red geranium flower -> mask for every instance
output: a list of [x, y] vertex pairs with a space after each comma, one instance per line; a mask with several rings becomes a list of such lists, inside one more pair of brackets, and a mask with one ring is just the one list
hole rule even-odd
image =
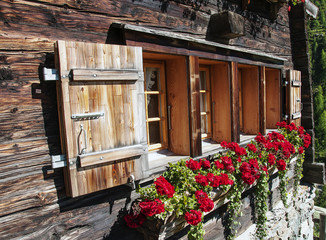
[[145, 215], [146, 216], [152, 216], [156, 214], [159, 214], [165, 211], [164, 207], [164, 203], [159, 199], [155, 199], [154, 201], [148, 200], [147, 200], [143, 202], [139, 203], [139, 205], [141, 209], [141, 213]]
[[268, 163], [271, 167], [272, 166], [275, 164], [276, 159], [274, 155], [270, 153], [269, 152], [268, 159]]
[[302, 154], [304, 151], [304, 149], [301, 145], [298, 150], [299, 154]]
[[195, 193], [196, 199], [199, 200], [204, 198], [208, 198], [208, 197], [207, 193], [202, 190], [197, 190]]
[[204, 159], [200, 159], [200, 163], [202, 168], [205, 169], [209, 169], [211, 165], [210, 162], [211, 161], [206, 160], [208, 159], [202, 158]]
[[199, 170], [201, 168], [201, 164], [198, 162], [192, 159], [188, 159], [190, 160], [186, 161], [186, 167], [190, 168], [192, 171]]
[[154, 182], [156, 190], [157, 190], [158, 194], [163, 195], [165, 195], [169, 197], [170, 198], [172, 198], [174, 193], [175, 193], [174, 188], [163, 176], [159, 176], [161, 177], [157, 178], [155, 182]]
[[278, 160], [277, 162], [277, 166], [278, 170], [282, 171], [286, 169], [286, 162], [285, 161], [281, 159], [282, 160]]
[[256, 153], [257, 149], [255, 145], [253, 144], [247, 144], [248, 150], [253, 152]]
[[213, 163], [216, 165], [217, 169], [224, 169], [224, 165], [218, 160]]
[[210, 212], [214, 207], [214, 203], [211, 199], [207, 197], [208, 198], [203, 198], [199, 200], [198, 199], [198, 203], [201, 205], [199, 207], [202, 212]]
[[191, 225], [195, 226], [199, 223], [201, 222], [202, 213], [200, 211], [196, 210], [190, 210], [190, 212], [186, 212], [185, 215], [185, 220]]
[[202, 186], [206, 186], [208, 185], [208, 181], [207, 177], [199, 173], [196, 177], [195, 175], [196, 182]]
[[133, 228], [137, 228], [141, 226], [144, 222], [146, 218], [143, 214], [134, 215], [130, 214], [128, 214], [124, 216], [124, 219], [128, 227]]

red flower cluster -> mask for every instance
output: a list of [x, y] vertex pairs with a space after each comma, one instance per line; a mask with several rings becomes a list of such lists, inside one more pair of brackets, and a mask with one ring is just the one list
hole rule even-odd
[[307, 133], [306, 133], [303, 138], [304, 146], [306, 148], [308, 148], [311, 143], [311, 136]]
[[163, 176], [159, 176], [161, 177], [157, 178], [155, 182], [154, 182], [156, 190], [157, 190], [158, 194], [162, 195], [166, 195], [167, 196], [170, 198], [172, 198], [174, 193], [175, 193], [174, 186], [172, 186]]
[[164, 207], [164, 203], [159, 199], [155, 199], [154, 201], [148, 200], [147, 200], [143, 202], [139, 203], [139, 207], [141, 208], [141, 213], [145, 215], [146, 216], [152, 216], [156, 214], [159, 214], [165, 211]]
[[201, 168], [201, 164], [199, 162], [192, 159], [188, 159], [190, 160], [186, 161], [186, 167], [190, 168], [192, 171], [199, 170]]
[[301, 145], [298, 150], [299, 154], [302, 154], [304, 151], [304, 149]]
[[257, 152], [257, 149], [255, 145], [253, 144], [247, 144], [248, 150], [255, 153]]
[[134, 215], [132, 214], [128, 214], [124, 216], [124, 219], [128, 227], [133, 228], [137, 228], [141, 226], [144, 222], [146, 218], [143, 214]]
[[215, 187], [215, 188], [220, 186], [221, 185], [233, 185], [234, 181], [228, 178], [230, 177], [227, 174], [221, 173], [221, 175], [219, 176], [212, 173], [208, 173], [207, 175], [207, 179], [211, 187]]
[[[214, 162], [218, 170], [219, 169], [226, 169], [228, 172], [233, 173], [235, 170], [233, 163], [231, 158], [227, 156], [222, 156], [222, 157], [218, 160]], [[220, 160], [221, 160], [221, 162], [219, 161]]]
[[240, 148], [238, 144], [234, 142], [228, 143], [226, 141], [222, 141], [221, 144], [222, 147], [229, 149], [233, 151], [239, 156], [246, 155], [247, 153], [245, 149], [246, 148], [241, 147]]
[[249, 163], [245, 162], [244, 161], [240, 167], [240, 170], [242, 174], [242, 180], [246, 183], [250, 185], [254, 183], [254, 181], [260, 177], [259, 166], [257, 160], [258, 159], [251, 159], [250, 158]]
[[202, 213], [200, 211], [196, 210], [190, 210], [190, 212], [186, 212], [185, 215], [185, 219], [190, 225], [194, 225], [195, 227], [200, 221], [201, 223]]
[[268, 158], [268, 162], [269, 166], [273, 166], [275, 163], [276, 159], [274, 155], [270, 153], [269, 152]]
[[285, 161], [281, 159], [282, 160], [278, 160], [277, 162], [277, 166], [278, 170], [283, 171], [286, 169], [286, 162]]
[[200, 164], [203, 169], [209, 169], [211, 166], [210, 161], [209, 161], [205, 158], [201, 159], [200, 160]]
[[214, 207], [214, 202], [209, 198], [208, 197], [206, 193], [201, 190], [197, 190], [195, 193], [196, 198], [198, 202], [200, 205], [199, 207], [202, 212], [210, 212]]
[[195, 178], [196, 182], [202, 186], [206, 186], [208, 185], [208, 181], [207, 177], [199, 173], [196, 177], [195, 175]]

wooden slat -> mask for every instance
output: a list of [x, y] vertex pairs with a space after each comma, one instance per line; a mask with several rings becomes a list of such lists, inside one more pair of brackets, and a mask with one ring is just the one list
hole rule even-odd
[[301, 123], [301, 110], [302, 105], [301, 100], [301, 73], [300, 71], [292, 70], [288, 70], [286, 74], [286, 78], [289, 84], [287, 85], [287, 89], [286, 94], [287, 92], [286, 101], [286, 112], [289, 117], [288, 120], [290, 122], [294, 122], [297, 126], [302, 124]]
[[212, 108], [214, 107], [212, 119], [213, 125], [212, 123], [213, 132], [212, 139], [217, 142], [226, 141], [231, 142], [231, 112], [230, 89], [230, 80], [229, 63], [222, 63], [224, 64], [211, 65], [211, 80], [212, 92], [211, 90], [212, 102], [216, 104], [212, 104]]
[[277, 128], [275, 124], [281, 120], [280, 115], [281, 117], [281, 95], [280, 70], [276, 69], [266, 69], [266, 127], [269, 129], [273, 129]]
[[230, 81], [231, 102], [231, 137], [232, 141], [236, 142], [240, 142], [240, 134], [239, 105], [239, 89], [238, 68], [238, 63], [236, 62], [231, 62], [230, 65], [230, 74], [231, 72]]
[[167, 103], [170, 108], [170, 118], [169, 141], [169, 150], [177, 154], [188, 156], [190, 155], [189, 116], [188, 88], [187, 81], [187, 66], [185, 57], [179, 57], [175, 59], [167, 59], [166, 64], [167, 98]]
[[259, 80], [258, 78], [259, 84], [259, 132], [264, 135], [266, 134], [266, 113], [267, 109], [266, 96], [266, 75], [265, 68], [266, 67], [262, 66], [258, 68], [259, 73]]
[[72, 71], [71, 69], [72, 76], [72, 80], [75, 81], [135, 81], [139, 79], [139, 75], [137, 70], [114, 70], [92, 69], [73, 69]]
[[129, 146], [115, 149], [107, 150], [100, 152], [95, 152], [79, 156], [80, 164], [81, 167], [86, 167], [98, 164], [102, 164], [107, 163], [121, 159], [123, 159], [137, 156], [141, 155], [145, 153], [143, 146], [139, 144], [140, 145]]
[[199, 58], [194, 56], [188, 56], [189, 72], [189, 81], [190, 111], [189, 116], [190, 114], [190, 126], [191, 130], [190, 143], [190, 151], [192, 157], [198, 156], [202, 154], [201, 133], [201, 124], [200, 109], [200, 105], [199, 80], [200, 82], [199, 75]]

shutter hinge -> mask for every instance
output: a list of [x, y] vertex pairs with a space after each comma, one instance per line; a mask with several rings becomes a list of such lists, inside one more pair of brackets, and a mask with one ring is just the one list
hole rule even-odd
[[290, 83], [285, 79], [283, 79], [283, 85], [282, 83], [283, 87], [284, 87], [288, 85]]
[[67, 166], [66, 159], [66, 155], [52, 155], [51, 157], [51, 161], [52, 169], [55, 169], [65, 167]]
[[284, 114], [282, 119], [285, 121], [289, 119], [289, 115], [286, 114], [285, 116]]

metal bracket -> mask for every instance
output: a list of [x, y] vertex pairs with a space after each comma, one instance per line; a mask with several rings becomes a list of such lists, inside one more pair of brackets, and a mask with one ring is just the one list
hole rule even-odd
[[130, 175], [129, 179], [128, 177], [128, 181], [127, 185], [129, 185], [132, 189], [133, 190], [137, 189], [136, 188], [135, 182], [135, 178], [134, 175]]
[[[80, 130], [77, 140], [78, 138], [78, 151], [79, 155], [85, 154], [85, 152], [87, 149], [87, 134], [84, 128], [83, 129], [83, 124], [81, 124], [80, 126]], [[84, 147], [80, 149], [80, 138], [83, 133], [84, 135]]]
[[285, 120], [285, 121], [289, 119], [289, 115], [283, 115], [283, 120]]
[[75, 120], [76, 121], [88, 120], [92, 120], [97, 119], [103, 116], [104, 116], [104, 112], [95, 112], [91, 113], [77, 114], [75, 114], [71, 115], [71, 119]]
[[51, 161], [52, 169], [55, 169], [65, 167], [67, 166], [66, 160], [66, 156], [64, 155], [52, 155], [51, 157]]

